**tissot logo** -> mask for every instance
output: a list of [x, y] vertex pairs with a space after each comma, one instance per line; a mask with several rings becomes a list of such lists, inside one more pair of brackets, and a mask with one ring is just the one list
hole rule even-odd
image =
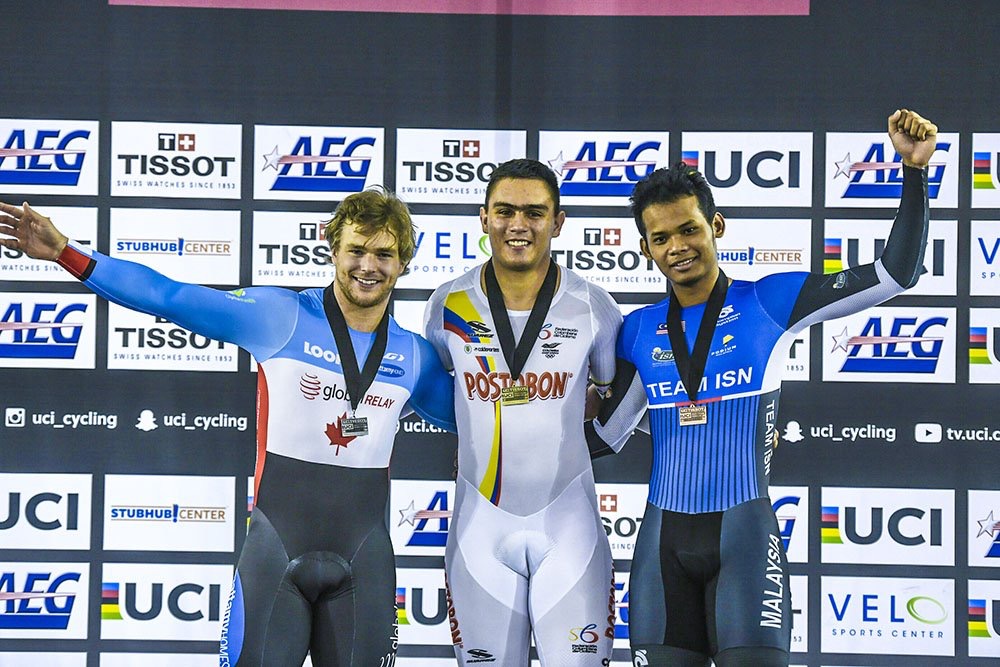
[[616, 246], [621, 245], [621, 230], [618, 228], [584, 228], [583, 233], [584, 241], [584, 245], [588, 246], [599, 245], [607, 245]]
[[237, 371], [238, 353], [235, 345], [212, 339], [189, 331], [164, 319], [124, 308], [115, 304], [109, 304], [108, 317], [108, 367], [115, 369], [182, 371]]
[[253, 246], [252, 267], [254, 284], [293, 287], [324, 287], [332, 282], [336, 269], [331, 262], [331, 249], [324, 236], [326, 224], [322, 215], [315, 213], [255, 211], [253, 219]]
[[483, 204], [487, 182], [498, 164], [515, 157], [522, 157], [526, 152], [526, 133], [522, 131], [490, 130], [398, 129], [397, 134], [396, 191], [409, 203], [456, 203]]
[[112, 122], [112, 154], [114, 158], [111, 178], [112, 196], [131, 196], [239, 198], [241, 192], [240, 171], [239, 166], [242, 159], [242, 131], [239, 125], [127, 122]]

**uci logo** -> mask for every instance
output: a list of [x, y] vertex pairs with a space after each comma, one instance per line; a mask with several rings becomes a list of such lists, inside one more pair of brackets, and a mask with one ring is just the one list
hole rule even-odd
[[634, 667], [647, 667], [649, 664], [645, 649], [641, 649], [634, 652], [634, 656], [633, 663]]

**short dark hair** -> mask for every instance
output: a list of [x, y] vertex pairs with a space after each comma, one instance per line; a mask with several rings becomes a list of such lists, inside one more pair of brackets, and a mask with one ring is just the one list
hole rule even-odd
[[506, 161], [497, 166], [491, 174], [486, 190], [484, 207], [488, 210], [490, 198], [500, 180], [509, 178], [514, 179], [527, 179], [540, 180], [545, 184], [554, 203], [554, 210], [557, 214], [560, 209], [560, 198], [558, 181], [554, 172], [546, 165], [536, 160], [524, 158], [519, 158]]
[[638, 182], [634, 188], [630, 198], [632, 211], [640, 235], [645, 239], [646, 229], [642, 217], [644, 210], [653, 204], [671, 203], [685, 196], [694, 195], [697, 199], [699, 208], [710, 225], [717, 211], [710, 186], [700, 172], [682, 162], [679, 162], [670, 167], [657, 169]]

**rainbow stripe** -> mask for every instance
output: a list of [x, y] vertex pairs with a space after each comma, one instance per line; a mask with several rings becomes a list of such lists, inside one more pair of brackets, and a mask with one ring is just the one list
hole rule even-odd
[[833, 274], [843, 271], [842, 250], [842, 240], [838, 238], [825, 238], [824, 245], [823, 270], [824, 274]]
[[987, 346], [987, 327], [970, 327], [969, 346], [969, 364], [991, 364], [988, 353]]
[[397, 613], [397, 625], [410, 625], [406, 612], [406, 599], [405, 588], [397, 587], [396, 589], [395, 602]]
[[843, 544], [839, 528], [839, 507], [822, 506], [821, 525], [821, 543], [826, 544]]
[[697, 170], [699, 167], [699, 151], [682, 151], [682, 155], [681, 158], [683, 163], [687, 166]]
[[990, 152], [974, 152], [973, 165], [973, 189], [996, 189], [992, 175], [991, 156]]
[[986, 599], [972, 599], [970, 598], [968, 602], [968, 637], [972, 637], [991, 638], [986, 620]]
[[119, 583], [102, 582], [102, 587], [101, 620], [123, 620], [120, 610], [119, 601]]

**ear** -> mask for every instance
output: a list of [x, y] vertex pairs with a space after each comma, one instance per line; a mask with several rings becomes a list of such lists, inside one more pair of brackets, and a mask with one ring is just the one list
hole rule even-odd
[[652, 257], [649, 251], [648, 245], [646, 241], [645, 237], [641, 237], [639, 245], [640, 245], [640, 250], [643, 256], [648, 260], [652, 260]]
[[726, 226], [726, 221], [720, 212], [716, 212], [713, 218], [712, 225], [715, 238], [721, 238], [724, 234]]
[[554, 221], [554, 227], [552, 237], [558, 237], [560, 233], [566, 218], [566, 212], [561, 210], [556, 214]]
[[480, 207], [480, 212], [479, 214], [482, 230], [484, 234], [488, 234], [488, 228], [487, 223], [488, 219], [486, 207]]

